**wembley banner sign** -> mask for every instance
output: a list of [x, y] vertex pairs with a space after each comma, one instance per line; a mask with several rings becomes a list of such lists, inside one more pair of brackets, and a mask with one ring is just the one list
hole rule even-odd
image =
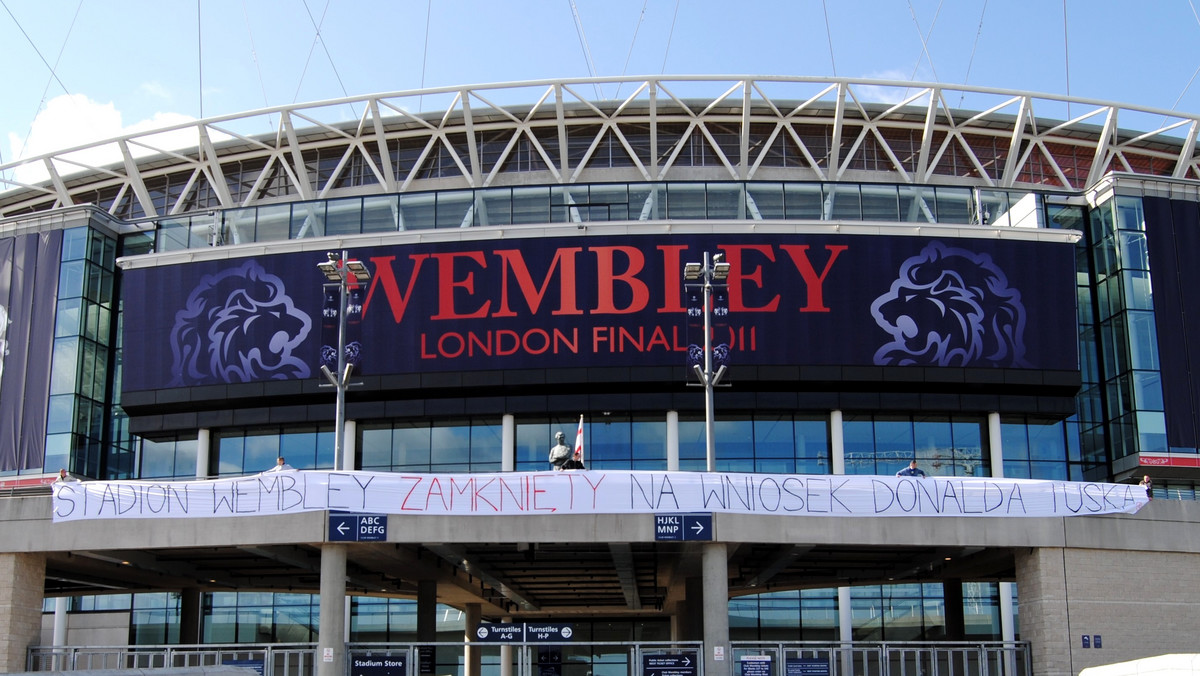
[[[1073, 245], [1055, 242], [886, 235], [781, 234], [677, 235], [641, 234], [419, 243], [361, 247], [347, 252], [370, 272], [369, 280], [348, 289], [345, 358], [360, 376], [505, 369], [682, 366], [698, 336], [690, 328], [699, 310], [682, 275], [684, 264], [718, 252], [731, 267], [719, 294], [714, 344], [736, 364], [895, 366], [1078, 370]], [[320, 366], [336, 364], [340, 300], [337, 287], [325, 287], [315, 267], [325, 256], [295, 252], [129, 269], [123, 282], [140, 300], [124, 306], [125, 353], [139, 355], [139, 368], [123, 371], [123, 388], [129, 392], [319, 377]]]
[[562, 514], [649, 514], [702, 512], [823, 517], [1060, 517], [1135, 512], [1150, 501], [1143, 487], [1123, 484], [989, 478], [939, 477], [918, 478], [860, 475], [813, 475], [631, 471], [586, 471], [462, 474], [417, 474], [294, 470], [223, 479], [169, 482], [133, 481], [58, 482], [53, 486], [53, 520], [245, 517], [332, 510], [413, 516], [516, 516]]

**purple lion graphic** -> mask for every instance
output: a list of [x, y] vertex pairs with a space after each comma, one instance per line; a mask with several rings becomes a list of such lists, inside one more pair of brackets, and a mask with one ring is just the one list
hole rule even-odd
[[241, 266], [203, 277], [190, 294], [185, 308], [176, 313], [170, 339], [173, 357], [171, 386], [182, 386], [305, 378], [310, 377], [310, 368], [295, 353], [310, 331], [312, 322], [309, 316], [296, 308], [279, 277], [268, 273], [255, 261], [246, 261]]
[[1010, 287], [1004, 272], [994, 264], [990, 256], [932, 242], [919, 254], [904, 261], [890, 290], [872, 303], [871, 312], [878, 325], [890, 334], [891, 340], [876, 350], [873, 362], [878, 365], [902, 365], [1028, 367], [1024, 346], [1025, 312], [1019, 291]]

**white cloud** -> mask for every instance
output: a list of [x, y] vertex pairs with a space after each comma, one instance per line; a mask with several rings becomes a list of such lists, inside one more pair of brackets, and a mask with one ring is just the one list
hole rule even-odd
[[[859, 97], [860, 101], [878, 102], [895, 104], [903, 101], [914, 94], [916, 90], [906, 87], [881, 86], [873, 85], [859, 85], [854, 88]], [[895, 69], [868, 74], [865, 78], [872, 79], [898, 81], [913, 81], [912, 72], [906, 72]], [[915, 105], [922, 105], [928, 100], [923, 97], [919, 100], [911, 103]]]
[[[18, 160], [59, 151], [125, 135], [192, 122], [195, 118], [184, 114], [168, 112], [155, 113], [151, 118], [124, 125], [121, 114], [112, 103], [99, 103], [81, 94], [57, 96], [49, 101], [33, 122], [30, 133], [26, 139], [10, 132], [9, 141], [12, 159]], [[119, 147], [111, 142], [60, 156], [86, 166], [104, 166], [120, 163], [122, 159]], [[175, 149], [196, 146], [197, 136], [193, 127], [145, 136], [139, 140], [156, 148]], [[16, 167], [12, 174], [14, 180], [24, 183], [41, 183], [49, 178], [42, 161]], [[68, 175], [85, 169], [66, 162], [55, 163], [61, 173]], [[154, 150], [131, 143], [131, 151], [135, 157], [153, 154]]]

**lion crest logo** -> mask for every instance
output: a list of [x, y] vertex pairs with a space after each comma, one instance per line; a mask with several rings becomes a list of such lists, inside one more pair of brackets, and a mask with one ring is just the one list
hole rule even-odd
[[1026, 319], [1020, 292], [1009, 285], [1006, 274], [986, 255], [932, 241], [917, 255], [905, 260], [888, 292], [875, 299], [871, 306], [872, 317], [892, 338], [875, 352], [874, 364], [883, 365], [1030, 367], [1025, 358], [1024, 334]]
[[312, 321], [307, 314], [297, 309], [280, 278], [269, 273], [255, 261], [248, 261], [240, 266], [203, 277], [188, 297], [185, 308], [177, 312], [170, 337], [173, 358], [171, 386], [183, 386], [306, 378], [310, 376], [310, 369], [296, 352], [311, 330]]

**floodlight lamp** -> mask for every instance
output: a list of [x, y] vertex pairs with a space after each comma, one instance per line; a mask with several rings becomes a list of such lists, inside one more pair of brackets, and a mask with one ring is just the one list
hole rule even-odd
[[336, 263], [340, 261], [342, 257], [340, 253], [335, 251], [327, 252], [327, 257], [330, 262]]
[[712, 273], [713, 279], [718, 280], [724, 280], [728, 277], [730, 270], [730, 264], [726, 262], [714, 262]]
[[702, 264], [694, 262], [690, 263], [686, 263], [684, 267], [684, 278], [687, 280], [696, 280], [701, 276], [702, 270]]
[[331, 281], [337, 282], [341, 280], [340, 273], [336, 263], [332, 261], [325, 261], [317, 264], [318, 269]]
[[718, 264], [722, 262], [724, 258], [724, 253], [717, 253], [712, 256], [712, 262], [714, 265]]
[[368, 280], [370, 277], [370, 272], [362, 261], [354, 259], [349, 259], [344, 262], [345, 269], [358, 281], [361, 282]]

